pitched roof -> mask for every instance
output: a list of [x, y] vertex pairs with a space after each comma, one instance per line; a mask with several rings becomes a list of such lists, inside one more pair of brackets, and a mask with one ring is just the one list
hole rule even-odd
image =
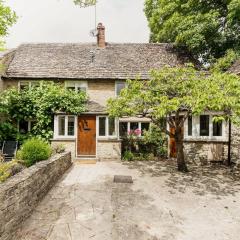
[[169, 44], [150, 44], [146, 43], [132, 44], [116, 44], [108, 43], [106, 48], [97, 48], [96, 44], [69, 44], [56, 44], [24, 44], [19, 46], [16, 50], [14, 57], [7, 70], [5, 77], [16, 78], [44, 78], [75, 79], [121, 79], [134, 78], [138, 75], [143, 79], [148, 79], [150, 70], [162, 68], [164, 66], [176, 66], [190, 60], [187, 55], [180, 54]]
[[230, 72], [240, 75], [240, 59], [236, 61], [235, 62], [231, 67], [229, 70], [229, 72]]

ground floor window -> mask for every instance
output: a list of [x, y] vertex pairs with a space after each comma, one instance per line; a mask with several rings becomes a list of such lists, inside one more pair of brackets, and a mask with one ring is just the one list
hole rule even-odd
[[101, 137], [115, 137], [117, 136], [116, 132], [116, 120], [117, 119], [106, 116], [99, 116], [98, 119], [98, 136]]
[[75, 116], [71, 116], [59, 115], [60, 116], [55, 116], [54, 127], [54, 133], [55, 137], [59, 138], [60, 137], [64, 138], [75, 137], [76, 132], [75, 129]]
[[185, 123], [185, 136], [186, 138], [191, 137], [198, 138], [210, 139], [215, 137], [222, 138], [226, 137], [226, 133], [225, 132], [226, 128], [226, 124], [222, 121], [214, 121], [214, 115], [202, 114], [204, 115], [196, 116], [190, 116], [186, 122]]
[[119, 125], [119, 135], [120, 137], [124, 137], [131, 133], [131, 131], [134, 131], [138, 129], [140, 133], [140, 136], [144, 134], [143, 133], [144, 131], [148, 131], [150, 126], [150, 123], [148, 122], [120, 122]]

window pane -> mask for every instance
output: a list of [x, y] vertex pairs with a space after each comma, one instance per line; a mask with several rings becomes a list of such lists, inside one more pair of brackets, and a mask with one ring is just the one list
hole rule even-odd
[[29, 88], [29, 82], [20, 82], [20, 90], [28, 90]]
[[130, 125], [130, 130], [134, 130], [133, 131], [139, 128], [138, 122], [131, 122]]
[[87, 91], [86, 87], [77, 87], [77, 91], [80, 92], [86, 92]]
[[141, 123], [141, 128], [142, 134], [144, 131], [148, 131], [149, 129], [150, 123]]
[[200, 136], [209, 136], [209, 115], [201, 115], [200, 118]]
[[119, 96], [121, 91], [121, 90], [125, 88], [126, 84], [125, 82], [117, 82], [116, 85], [116, 90], [117, 96]]
[[116, 135], [115, 126], [115, 118], [109, 118], [109, 136], [115, 136]]
[[213, 122], [213, 136], [222, 136], [222, 121], [218, 121], [220, 122]]
[[28, 133], [28, 121], [21, 120], [19, 123], [19, 131], [21, 134], [25, 134]]
[[188, 119], [188, 136], [192, 136], [192, 116], [189, 116]]
[[59, 116], [59, 120], [58, 124], [59, 130], [59, 136], [64, 136], [65, 134], [65, 117], [63, 116]]
[[127, 135], [128, 129], [128, 123], [126, 122], [120, 122], [119, 125], [119, 131], [120, 137], [125, 137]]
[[69, 90], [75, 91], [75, 87], [67, 87], [68, 91]]
[[31, 87], [35, 88], [33, 87], [39, 87], [40, 86], [40, 82], [31, 82]]
[[100, 117], [99, 120], [99, 136], [106, 136], [106, 117]]
[[75, 130], [75, 119], [72, 115], [72, 117], [68, 117], [68, 136], [74, 136]]

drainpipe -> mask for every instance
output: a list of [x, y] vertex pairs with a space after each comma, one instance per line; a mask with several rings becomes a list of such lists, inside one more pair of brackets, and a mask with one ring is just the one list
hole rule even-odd
[[230, 119], [229, 122], [229, 134], [228, 138], [229, 136], [228, 143], [228, 156], [227, 165], [230, 166], [231, 164], [231, 144], [232, 130], [232, 126], [231, 128], [232, 124]]

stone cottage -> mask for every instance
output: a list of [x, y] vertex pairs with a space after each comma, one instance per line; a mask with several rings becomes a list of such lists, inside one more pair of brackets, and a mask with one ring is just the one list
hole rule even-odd
[[[160, 69], [165, 66], [179, 66], [190, 60], [188, 56], [175, 50], [171, 44], [133, 43], [109, 43], [105, 41], [105, 27], [101, 24], [98, 25], [97, 43], [81, 44], [82, 43], [68, 44], [23, 44], [11, 52], [5, 55], [6, 70], [0, 82], [0, 91], [14, 86], [20, 90], [38, 85], [42, 81], [52, 81], [61, 83], [65, 88], [87, 92], [90, 100], [87, 105], [87, 111], [79, 116], [69, 115], [62, 113], [56, 114], [54, 118], [54, 135], [51, 144], [62, 143], [71, 151], [74, 158], [81, 159], [112, 160], [121, 158], [121, 136], [131, 130], [138, 129], [143, 130], [149, 128], [150, 120], [146, 118], [127, 118], [115, 119], [109, 118], [106, 109], [107, 100], [111, 97], [117, 97], [125, 85], [126, 79], [134, 79], [138, 76], [141, 80], [148, 80], [150, 69]], [[199, 117], [188, 119], [184, 127], [185, 148], [187, 156], [196, 156], [210, 160], [221, 160], [226, 157], [228, 138], [228, 123], [214, 124], [211, 118], [217, 113], [205, 113]], [[19, 122], [19, 130], [27, 132], [31, 130], [34, 122]], [[169, 155], [174, 156], [174, 141], [169, 138]]]

